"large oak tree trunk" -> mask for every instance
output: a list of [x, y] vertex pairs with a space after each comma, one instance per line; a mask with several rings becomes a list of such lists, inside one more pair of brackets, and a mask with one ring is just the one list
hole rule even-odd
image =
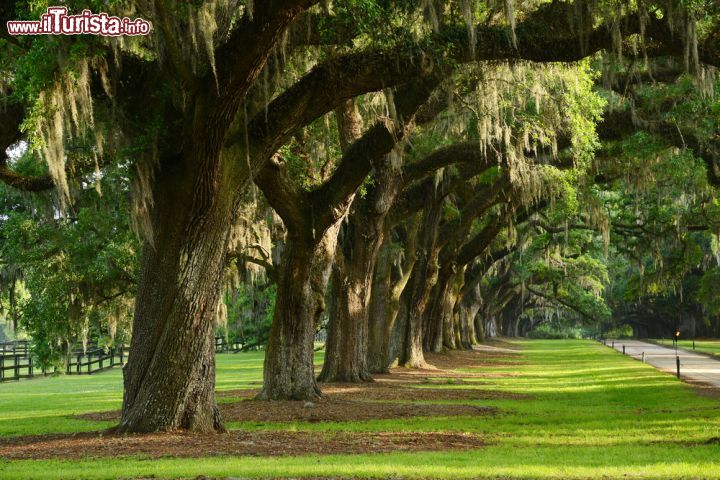
[[[479, 308], [479, 303], [471, 301], [469, 302], [464, 298], [466, 295], [472, 297], [474, 293], [465, 291], [464, 288], [458, 288], [456, 299], [453, 307], [455, 320], [460, 332], [460, 341], [463, 348], [470, 349], [479, 342], [477, 326], [475, 319]], [[464, 271], [458, 272], [458, 282], [464, 281]]]
[[443, 347], [450, 349], [456, 349], [452, 314], [452, 310], [454, 303], [454, 295], [452, 282], [453, 276], [453, 269], [451, 265], [444, 265], [440, 268], [437, 281], [432, 291], [430, 298], [430, 306], [427, 310], [425, 321], [425, 329], [423, 343], [426, 351], [438, 352], [442, 351]]
[[[293, 18], [308, 6], [299, 2], [291, 5], [266, 5], [256, 8], [255, 15], [225, 47], [234, 50], [233, 43], [248, 46], [242, 55], [228, 55], [218, 48], [217, 70], [213, 67], [216, 90], [199, 86], [187, 103], [184, 121], [177, 122], [182, 133], [172, 144], [162, 146], [158, 168], [140, 182], [152, 185], [152, 212], [149, 220], [150, 236], [144, 247], [128, 362], [124, 369], [124, 391], [122, 415], [119, 432], [143, 432], [182, 429], [204, 432], [224, 430], [215, 400], [214, 320], [220, 298], [220, 289], [231, 224], [238, 206], [240, 194], [250, 174], [240, 162], [221, 158], [221, 151], [227, 133], [248, 90], [260, 73], [273, 47]], [[181, 78], [185, 70], [176, 62]], [[173, 120], [177, 112], [168, 110]]]
[[442, 329], [443, 346], [448, 349], [455, 349], [464, 348], [462, 340], [462, 328], [457, 321], [457, 317], [454, 314], [454, 309], [457, 298], [457, 272], [452, 272], [447, 280], [444, 282], [439, 304], [439, 316], [442, 322]]
[[339, 222], [326, 231], [322, 238], [315, 242], [310, 242], [301, 238], [289, 238], [284, 250], [282, 263], [279, 272], [275, 307], [269, 341], [265, 355], [263, 388], [258, 397], [262, 399], [279, 400], [277, 399], [310, 400], [320, 398], [321, 392], [316, 381], [314, 371], [314, 340], [321, 316], [325, 309], [325, 292], [330, 272], [338, 234]]
[[[369, 318], [373, 277], [379, 253], [384, 237], [385, 219], [399, 191], [402, 181], [398, 170], [394, 163], [394, 153], [385, 156], [376, 169], [376, 185], [367, 193], [365, 198], [356, 200], [348, 220], [344, 235], [338, 249], [334, 271], [335, 307], [330, 314], [330, 329], [321, 380], [353, 382], [372, 380], [368, 364]], [[386, 328], [382, 336], [375, 332], [373, 338], [384, 344], [375, 349], [383, 357], [387, 358], [387, 345], [385, 339], [390, 336]], [[385, 364], [380, 370], [387, 368]]]
[[464, 306], [462, 308], [469, 312], [467, 317], [472, 317], [474, 314], [474, 320], [476, 336], [478, 342], [481, 343], [485, 341], [487, 337], [486, 331], [486, 327], [487, 323], [484, 317], [480, 313], [480, 309], [475, 310], [473, 307], [468, 308]]
[[472, 335], [471, 340], [475, 343], [479, 343], [485, 341], [485, 321], [484, 317], [481, 313], [481, 307], [482, 299], [480, 295], [480, 291], [479, 284], [471, 281], [471, 285], [465, 284], [461, 290], [455, 307], [461, 321], [472, 325]]
[[390, 256], [390, 242], [386, 239], [382, 244], [377, 259], [372, 281], [371, 296], [369, 308], [369, 318], [368, 349], [367, 356], [368, 370], [372, 373], [387, 373], [390, 362], [388, 351], [391, 327], [389, 329], [389, 315], [391, 291], [391, 280], [392, 260]]
[[[337, 256], [333, 272], [332, 294], [333, 298], [328, 328], [328, 337], [324, 362], [319, 380], [326, 382], [363, 382], [372, 380], [367, 364], [368, 326], [368, 313], [367, 306], [369, 302], [372, 268], [363, 265], [345, 264], [343, 254]], [[361, 271], [356, 267], [361, 267]]]
[[348, 221], [344, 236], [338, 245], [333, 272], [333, 307], [330, 312], [328, 338], [323, 368], [319, 378], [321, 381], [362, 382], [372, 380], [368, 364], [369, 308], [374, 268], [383, 235], [382, 231], [384, 216], [372, 215], [362, 205], [353, 210]]
[[399, 362], [403, 366], [411, 368], [424, 368], [429, 367], [423, 355], [423, 322], [431, 291], [437, 282], [438, 268], [437, 228], [442, 214], [442, 203], [430, 198], [424, 218], [420, 235], [421, 240], [417, 255], [417, 259], [413, 269], [412, 277], [409, 284], [410, 292], [408, 312], [408, 326], [402, 353]]
[[501, 333], [499, 330], [496, 316], [492, 315], [489, 319], [485, 320], [485, 337], [490, 338], [499, 336]]
[[442, 289], [438, 282], [436, 282], [429, 294], [428, 301], [428, 306], [425, 311], [423, 319], [423, 350], [430, 352], [440, 352], [442, 348], [443, 333], [442, 318], [439, 314], [439, 306], [441, 302], [440, 298]]
[[430, 290], [434, 282], [432, 267], [426, 259], [420, 259], [413, 272], [411, 283], [411, 293], [409, 307], [407, 313], [407, 328], [402, 353], [399, 360], [400, 365], [410, 368], [426, 368], [428, 365], [424, 358], [423, 347], [423, 316], [426, 306], [428, 294], [426, 292]]
[[402, 354], [408, 329], [407, 320], [409, 288], [406, 288], [411, 277], [416, 259], [415, 244], [415, 237], [419, 223], [413, 219], [409, 226], [403, 261], [394, 260], [390, 254], [392, 247], [390, 241], [384, 242], [376, 266], [371, 295], [371, 304], [370, 339], [368, 347], [368, 365], [372, 373], [387, 373], [389, 368], [398, 358]]
[[[233, 209], [236, 207], [232, 176], [228, 172], [208, 171], [206, 175], [188, 175], [184, 162], [174, 159], [167, 162], [153, 192], [154, 206], [151, 218], [153, 242], [145, 245], [134, 318], [129, 360], [124, 369], [124, 394], [122, 416], [119, 428], [120, 432], [144, 432], [186, 429], [203, 432], [223, 430], [215, 399], [214, 320], [220, 296], [220, 287]], [[211, 159], [198, 163], [213, 165]]]

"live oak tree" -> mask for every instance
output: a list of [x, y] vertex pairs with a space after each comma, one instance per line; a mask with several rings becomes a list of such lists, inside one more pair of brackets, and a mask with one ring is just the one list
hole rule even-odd
[[[138, 168], [135, 212], [146, 239], [136, 301], [130, 360], [124, 371], [125, 385], [121, 431], [146, 431], [179, 428], [207, 431], [222, 429], [214, 398], [214, 359], [213, 322], [218, 302], [232, 216], [250, 173], [244, 157], [222, 154], [224, 141], [250, 89], [289, 23], [312, 2], [267, 2], [252, 9], [235, 4], [187, 6], [154, 2], [123, 5], [122, 9], [151, 19], [156, 27], [154, 37], [121, 44], [121, 40], [36, 38], [7, 41], [9, 55], [20, 57], [16, 68], [14, 96], [27, 113], [14, 118], [18, 138], [23, 117], [28, 116], [23, 128], [38, 130], [32, 148], [41, 148], [42, 141], [53, 184], [57, 184], [64, 207], [71, 201], [65, 166], [66, 131], [74, 127], [78, 136], [88, 129], [108, 135], [101, 155], [112, 161], [135, 160]], [[32, 62], [44, 51], [58, 51], [60, 65], [51, 63], [46, 71], [29, 71]], [[9, 9], [3, 19], [11, 19], [19, 13], [40, 14]], [[31, 179], [26, 186], [37, 189], [40, 179]], [[108, 126], [104, 133], [99, 124], [101, 113]], [[4, 177], [19, 185], [11, 172]], [[55, 113], [45, 119], [43, 108]], [[195, 28], [202, 41], [193, 41]], [[96, 77], [100, 88], [94, 91]]]
[[[714, 13], [703, 14], [703, 1], [684, 8], [674, 1], [643, 2], [638, 8], [602, 2], [548, 3], [512, 9], [513, 3], [428, 1], [418, 6], [413, 2], [372, 1], [320, 3], [312, 0], [222, 1], [192, 2], [138, 0], [119, 3], [114, 12], [152, 20], [154, 32], [147, 38], [111, 39], [84, 37], [3, 37], [3, 149], [27, 141], [33, 153], [47, 162], [46, 174], [22, 176], [4, 156], [0, 161], [0, 180], [25, 191], [56, 190], [58, 212], [73, 211], [75, 185], [89, 169], [103, 171], [107, 165], [133, 164], [133, 220], [144, 241], [133, 321], [130, 360], [124, 371], [124, 400], [120, 431], [151, 431], [183, 428], [205, 432], [223, 430], [214, 395], [213, 323], [218, 310], [224, 271], [237, 236], [232, 235], [238, 209], [253, 179], [262, 189], [288, 228], [288, 244], [278, 274], [278, 294], [266, 359], [263, 395], [268, 398], [314, 398], [319, 394], [312, 372], [312, 336], [318, 305], [313, 276], [322, 284], [330, 263], [321, 256], [333, 253], [334, 233], [367, 175], [385, 159], [434, 89], [463, 65], [484, 62], [575, 62], [605, 50], [637, 58], [669, 55], [687, 59], [687, 68], [697, 74], [707, 65], [720, 64]], [[313, 188], [291, 188], [282, 164], [283, 147], [314, 121], [345, 108], [352, 99], [383, 90], [393, 93], [396, 113], [391, 122], [369, 117], [368, 130], [349, 137], [333, 173]], [[427, 256], [417, 274], [410, 311], [424, 313], [433, 259]], [[39, 17], [41, 6], [21, 3], [2, 7], [2, 20]], [[426, 210], [421, 244], [430, 246], [436, 233]], [[94, 161], [91, 165], [74, 164], [72, 157], [76, 149]], [[96, 12], [106, 7], [105, 2], [89, 2]], [[70, 1], [71, 12], [89, 5]], [[420, 348], [416, 333], [408, 337]]]
[[[450, 322], [445, 321], [451, 316], [454, 304], [448, 290], [457, 265], [455, 258], [466, 241], [476, 218], [501, 200], [503, 195], [511, 195], [507, 172], [491, 185], [466, 185], [453, 195], [456, 186], [445, 185], [431, 177], [413, 186], [412, 182], [438, 168], [462, 164], [460, 171], [471, 176], [500, 167], [519, 178], [515, 183], [528, 182], [529, 171], [519, 172], [520, 166], [509, 164], [495, 148], [520, 150], [514, 155], [523, 156], [522, 150], [538, 149], [537, 137], [549, 138], [572, 129], [566, 113], [559, 117], [553, 98], [539, 90], [551, 86], [556, 76], [549, 74], [550, 81], [544, 85], [537, 78], [527, 81], [531, 85], [535, 82], [536, 93], [535, 102], [547, 102], [544, 109], [535, 104], [529, 107], [538, 117], [534, 122], [523, 105], [517, 106], [518, 127], [503, 123], [493, 124], [492, 131], [519, 127], [528, 133], [523, 145], [503, 145], [504, 137], [484, 152], [479, 137], [482, 132], [467, 125], [480, 125], [482, 119], [472, 109], [460, 108], [453, 112], [460, 131], [465, 131], [466, 143], [441, 148], [401, 168], [375, 169], [378, 174], [367, 196], [356, 200], [345, 231], [353, 237], [346, 237], [347, 247], [338, 253], [336, 268], [340, 285], [334, 287], [344, 302], [346, 298], [360, 298], [351, 309], [347, 307], [345, 312], [331, 312], [328, 349], [321, 379], [369, 380], [366, 363], [373, 364], [373, 370], [382, 371], [388, 364], [376, 357], [384, 358], [397, 309], [391, 307], [385, 322], [380, 319], [386, 316], [375, 311], [372, 346], [366, 345], [368, 308], [368, 302], [360, 292], [368, 296], [377, 252], [387, 227], [386, 216], [401, 217], [424, 208], [423, 239], [418, 256], [407, 269], [412, 271], [411, 283], [407, 295], [414, 306], [404, 314], [403, 324], [408, 325], [400, 359], [401, 363], [410, 366], [423, 366], [422, 349], [435, 350], [441, 347]], [[466, 203], [461, 212], [441, 226], [442, 212], [446, 210], [448, 193]], [[496, 122], [507, 122], [501, 119], [515, 104], [510, 108], [501, 108], [496, 113], [482, 112]], [[483, 251], [471, 239], [469, 248], [480, 249], [474, 255], [463, 251], [463, 262], [467, 263]], [[378, 295], [398, 295], [399, 288], [378, 288]], [[582, 107], [590, 118], [593, 114], [593, 109], [589, 104]], [[532, 185], [525, 185], [527, 198], [532, 196]], [[508, 98], [514, 98], [518, 89], [505, 93]], [[397, 200], [399, 213], [389, 213]], [[417, 253], [405, 250], [405, 255], [414, 259]], [[500, 229], [499, 222], [493, 222], [496, 235]], [[430, 144], [438, 142], [437, 134], [431, 137]], [[385, 304], [397, 304], [397, 300], [386, 299]], [[552, 141], [548, 141], [543, 147], [550, 151]], [[589, 92], [583, 90], [577, 97], [587, 96]], [[410, 139], [415, 146], [421, 137]], [[437, 264], [442, 266], [435, 272], [430, 271]], [[437, 274], [437, 286], [430, 281]], [[558, 124], [554, 130], [548, 131], [552, 124]], [[577, 139], [578, 152], [582, 141]], [[493, 239], [488, 230], [484, 235]], [[485, 71], [496, 71], [493, 66]], [[366, 362], [365, 355], [373, 357]], [[407, 280], [401, 280], [404, 288]], [[414, 146], [409, 151], [419, 150]]]

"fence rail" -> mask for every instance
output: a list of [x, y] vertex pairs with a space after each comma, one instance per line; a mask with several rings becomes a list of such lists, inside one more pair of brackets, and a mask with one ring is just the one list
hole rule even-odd
[[[25, 341], [7, 342], [0, 344], [0, 382], [17, 380], [58, 373], [57, 368], [49, 372], [42, 368], [37, 368], [31, 354], [29, 342]], [[90, 350], [85, 352], [79, 351], [72, 352], [67, 358], [65, 373], [70, 375], [93, 374], [125, 363], [127, 356], [124, 346], [116, 348]]]
[[116, 349], [112, 348], [106, 351], [103, 349], [98, 349], [84, 353], [86, 354], [79, 353], [72, 355], [68, 360], [66, 368], [66, 374], [90, 374], [111, 368], [117, 365], [124, 365], [126, 357], [123, 346]]
[[30, 349], [30, 342], [26, 340], [21, 340], [23, 341], [5, 342], [0, 343], [0, 356], [4, 356], [8, 355], [12, 356], [17, 355], [28, 356]]
[[[4, 342], [0, 343], [0, 382], [17, 380], [49, 375], [55, 373], [59, 373], [56, 368], [49, 372], [42, 368], [37, 368], [31, 354], [31, 345], [29, 341]], [[84, 352], [80, 349], [76, 349], [68, 355], [64, 373], [69, 375], [92, 374], [118, 366], [124, 365], [127, 358], [127, 353], [124, 345], [117, 348], [88, 350]], [[238, 353], [249, 346], [240, 342], [227, 342], [224, 337], [219, 336], [215, 338], [215, 349], [217, 353]]]
[[231, 352], [235, 353], [239, 352], [243, 350], [244, 344], [236, 341], [232, 342], [227, 342], [224, 337], [220, 336], [215, 336], [215, 349], [216, 353], [220, 353]]
[[[32, 357], [19, 355], [4, 355], [0, 357], [0, 381], [13, 380], [18, 380], [22, 378], [32, 378], [35, 372]], [[10, 376], [5, 372], [11, 372]]]

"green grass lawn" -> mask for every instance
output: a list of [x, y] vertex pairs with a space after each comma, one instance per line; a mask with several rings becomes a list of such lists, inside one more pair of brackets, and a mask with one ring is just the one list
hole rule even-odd
[[[471, 383], [446, 385], [453, 388], [478, 388], [530, 394], [532, 399], [462, 402], [499, 407], [501, 413], [495, 416], [451, 417], [338, 423], [230, 424], [230, 428], [257, 429], [281, 428], [291, 430], [326, 431], [462, 431], [483, 434], [492, 445], [478, 450], [447, 452], [288, 457], [281, 458], [239, 457], [143, 459], [138, 457], [73, 461], [11, 461], [0, 464], [0, 478], [130, 478], [134, 477], [191, 478], [200, 475], [223, 477], [318, 476], [476, 478], [720, 478], [720, 445], [707, 441], [720, 435], [720, 400], [698, 395], [695, 390], [667, 374], [591, 341], [538, 341], [519, 341], [522, 350], [518, 364], [484, 367], [476, 371], [513, 373], [513, 377], [470, 379]], [[103, 428], [109, 424], [68, 419], [69, 414], [120, 408], [121, 376], [117, 370], [86, 377], [58, 377], [0, 385], [0, 435], [79, 431]], [[225, 390], [253, 386], [261, 377], [262, 353], [218, 356], [218, 389]], [[446, 388], [435, 384], [427, 388]]]
[[[712, 354], [710, 355], [720, 356], [720, 340], [712, 339], [699, 339], [695, 341], [695, 351], [701, 353]], [[678, 347], [691, 351], [693, 350], [693, 341], [692, 340], [678, 340]], [[671, 347], [673, 346], [672, 340], [666, 339], [662, 339], [660, 340], [654, 340], [659, 344]]]

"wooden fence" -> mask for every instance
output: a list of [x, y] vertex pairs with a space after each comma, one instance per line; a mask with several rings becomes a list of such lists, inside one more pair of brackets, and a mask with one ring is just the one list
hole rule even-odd
[[101, 349], [97, 349], [83, 353], [79, 352], [72, 354], [68, 360], [66, 370], [66, 374], [90, 374], [118, 366], [124, 365], [126, 358], [124, 347], [121, 346], [117, 348], [111, 348], [107, 350]]
[[27, 356], [29, 355], [30, 347], [30, 342], [26, 340], [20, 340], [22, 341], [4, 342], [0, 343], [0, 356], [4, 356], [8, 355], [12, 356], [16, 355]]
[[[57, 373], [57, 368], [49, 372], [42, 368], [37, 368], [31, 355], [29, 343], [25, 341], [0, 343], [0, 382], [30, 378]], [[68, 356], [65, 373], [73, 375], [80, 374], [91, 374], [117, 366], [121, 366], [125, 363], [127, 355], [123, 346], [117, 348], [89, 350], [85, 352], [76, 350]]]
[[[31, 354], [31, 347], [29, 341], [0, 342], [0, 382], [24, 379], [58, 373], [57, 368], [49, 372], [42, 368], [37, 368]], [[117, 348], [89, 350], [85, 352], [77, 349], [67, 357], [65, 373], [69, 375], [91, 374], [125, 364], [127, 357], [126, 348], [122, 346]], [[226, 342], [223, 336], [217, 336], [215, 340], [215, 349], [217, 353], [238, 353], [249, 346], [239, 342]]]
[[221, 336], [215, 336], [215, 349], [216, 353], [224, 353], [231, 352], [236, 353], [242, 351], [244, 346], [241, 342], [226, 342], [225, 338]]

